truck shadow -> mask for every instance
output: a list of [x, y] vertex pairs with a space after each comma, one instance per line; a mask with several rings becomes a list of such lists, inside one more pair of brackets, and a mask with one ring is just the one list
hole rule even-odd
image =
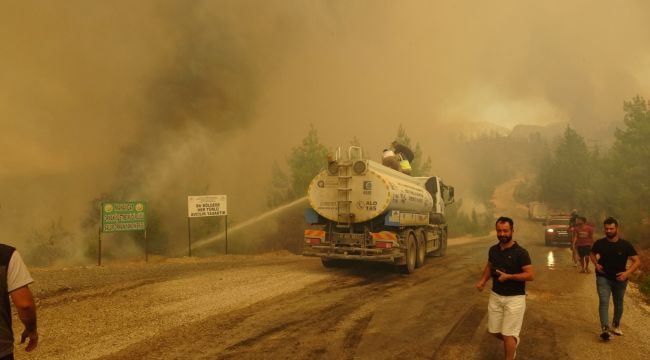
[[340, 273], [343, 276], [362, 277], [364, 283], [381, 282], [403, 278], [405, 275], [401, 274], [395, 265], [388, 263], [364, 261], [342, 260], [337, 260], [337, 261], [323, 268], [324, 271]]

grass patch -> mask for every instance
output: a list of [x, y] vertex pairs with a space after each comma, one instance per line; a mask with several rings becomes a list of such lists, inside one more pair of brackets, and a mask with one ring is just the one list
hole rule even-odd
[[644, 276], [639, 283], [639, 290], [646, 296], [646, 300], [650, 301], [650, 276]]
[[639, 289], [644, 295], [647, 302], [650, 303], [650, 250], [646, 249], [641, 249], [637, 251], [641, 261], [641, 265], [639, 269], [641, 274], [636, 281], [639, 285]]

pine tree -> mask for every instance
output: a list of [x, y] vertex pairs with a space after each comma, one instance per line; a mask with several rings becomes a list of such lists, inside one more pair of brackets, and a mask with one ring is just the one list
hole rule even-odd
[[560, 140], [551, 159], [544, 161], [540, 174], [540, 181], [542, 196], [549, 203], [558, 208], [567, 210], [574, 208], [583, 210], [592, 204], [587, 195], [593, 187], [590, 179], [593, 174], [592, 157], [584, 140], [575, 130], [568, 125], [563, 136]]
[[271, 170], [271, 181], [267, 195], [267, 207], [274, 208], [286, 202], [291, 197], [289, 186], [289, 179], [285, 172], [282, 170], [276, 161], [274, 161]]
[[316, 175], [326, 167], [328, 150], [324, 145], [320, 143], [316, 129], [311, 125], [307, 135], [302, 141], [302, 145], [292, 148], [288, 161], [291, 171], [290, 182], [292, 198], [294, 199], [305, 195], [310, 182]]
[[320, 143], [316, 129], [312, 125], [306, 137], [302, 140], [301, 145], [292, 148], [291, 152], [287, 160], [289, 171], [288, 175], [283, 171], [277, 163], [274, 163], [271, 170], [272, 176], [267, 195], [267, 206], [272, 208], [296, 199], [306, 194], [309, 184], [314, 177], [327, 166], [327, 149], [324, 145]]
[[[650, 216], [650, 158], [650, 103], [640, 96], [636, 96], [630, 101], [623, 102], [625, 128], [616, 130], [615, 135], [616, 139], [609, 157], [604, 163], [602, 168], [607, 182], [605, 186], [608, 190], [609, 201], [614, 205], [612, 215], [622, 217], [630, 229], [639, 236], [643, 228], [642, 223], [647, 223]], [[645, 232], [650, 232], [646, 225]]]

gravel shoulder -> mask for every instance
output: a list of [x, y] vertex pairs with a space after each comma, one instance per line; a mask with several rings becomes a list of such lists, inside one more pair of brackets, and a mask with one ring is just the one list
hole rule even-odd
[[[303, 288], [308, 285], [328, 278], [328, 274], [317, 271], [309, 271], [309, 265], [304, 267], [304, 259], [291, 255], [269, 255], [265, 256], [226, 256], [207, 259], [188, 259], [148, 264], [134, 263], [100, 267], [72, 268], [59, 270], [39, 269], [32, 271], [35, 282], [32, 288], [37, 299], [38, 308], [40, 341], [38, 351], [31, 354], [16, 352], [25, 358], [52, 359], [92, 359], [111, 354], [138, 342], [154, 337], [166, 329], [187, 326], [205, 317], [231, 312], [260, 301]], [[15, 332], [19, 333], [19, 321], [15, 319]]]

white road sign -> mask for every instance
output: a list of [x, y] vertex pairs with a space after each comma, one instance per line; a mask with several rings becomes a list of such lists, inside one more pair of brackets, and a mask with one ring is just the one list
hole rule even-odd
[[193, 217], [222, 216], [227, 215], [227, 195], [205, 195], [203, 196], [188, 196], [188, 217], [192, 218]]

